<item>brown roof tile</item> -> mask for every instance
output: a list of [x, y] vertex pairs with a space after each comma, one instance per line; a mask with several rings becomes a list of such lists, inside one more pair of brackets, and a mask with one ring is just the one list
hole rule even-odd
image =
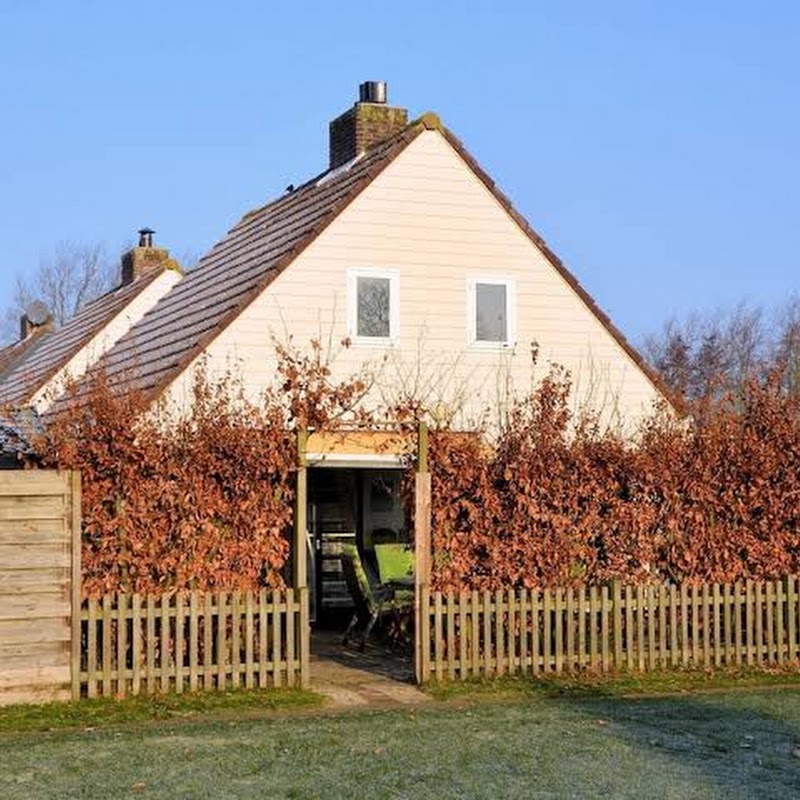
[[4, 373], [8, 372], [42, 342], [43, 338], [52, 333], [52, 329], [49, 327], [45, 328], [36, 328], [24, 339], [15, 342], [1, 349], [0, 350], [0, 381], [2, 381]]

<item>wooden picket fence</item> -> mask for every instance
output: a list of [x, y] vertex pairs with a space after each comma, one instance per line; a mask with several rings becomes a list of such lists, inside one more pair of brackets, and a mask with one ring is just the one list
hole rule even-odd
[[80, 661], [71, 668], [79, 671], [79, 696], [114, 696], [207, 690], [247, 687], [307, 686], [309, 681], [309, 610], [307, 588], [295, 591], [231, 593], [177, 592], [163, 595], [113, 594], [97, 600], [84, 600], [80, 617]]
[[688, 586], [647, 585], [558, 588], [539, 591], [519, 590], [444, 594], [421, 587], [420, 641], [421, 681], [520, 674], [530, 675], [581, 671], [648, 670], [734, 666], [798, 665], [800, 654], [800, 618], [798, 577], [790, 577], [782, 581]]

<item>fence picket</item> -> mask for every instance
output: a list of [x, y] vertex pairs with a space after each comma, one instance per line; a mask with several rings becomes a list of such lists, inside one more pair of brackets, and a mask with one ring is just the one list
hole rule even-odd
[[568, 587], [566, 591], [566, 604], [565, 614], [566, 636], [566, 667], [568, 671], [572, 672], [575, 668], [574, 636], [575, 632], [574, 605], [574, 593], [572, 587]]
[[721, 633], [721, 620], [720, 589], [719, 584], [715, 582], [712, 587], [712, 622], [713, 644], [712, 650], [714, 665], [717, 667], [721, 666], [722, 660]]
[[147, 596], [147, 605], [146, 628], [147, 688], [148, 694], [153, 695], [156, 691], [155, 654], [156, 650], [155, 621], [155, 596], [151, 594]]
[[645, 640], [644, 592], [644, 588], [641, 584], [636, 587], [636, 612], [637, 634], [637, 667], [639, 671], [644, 671], [645, 667], [645, 657], [646, 653]]
[[775, 581], [773, 584], [774, 588], [775, 606], [775, 658], [778, 664], [783, 665], [785, 662], [785, 633], [784, 610], [785, 594], [782, 581]]
[[[458, 601], [458, 627], [459, 649], [459, 677], [464, 681], [468, 676], [469, 665], [467, 660], [468, 644], [467, 638], [468, 632], [466, 609], [466, 592], [460, 591]], [[510, 621], [510, 627], [514, 624]]]
[[234, 689], [239, 687], [241, 682], [241, 596], [239, 591], [233, 591], [231, 601], [231, 683]]
[[[528, 675], [528, 591], [524, 586], [519, 592], [519, 606], [518, 610], [519, 628], [519, 671], [524, 675]], [[477, 663], [477, 656], [473, 655], [472, 661], [473, 665], [473, 674], [475, 674], [474, 668]], [[473, 642], [474, 644], [475, 629], [473, 631]], [[473, 609], [476, 604], [473, 601]]]
[[126, 696], [126, 677], [125, 677], [127, 654], [127, 595], [120, 593], [116, 593], [116, 629], [117, 633], [116, 664], [116, 695], [120, 697]]
[[731, 586], [725, 583], [722, 588], [723, 619], [724, 641], [724, 645], [722, 653], [723, 663], [727, 666], [732, 665], [734, 658], [732, 628], [733, 613], [732, 612], [732, 603]]
[[217, 690], [222, 691], [227, 690], [227, 596], [225, 592], [220, 592], [218, 596], [217, 605]]
[[491, 596], [489, 590], [484, 590], [483, 595], [483, 643], [484, 677], [489, 677], [493, 674], [492, 657], [492, 636], [491, 613]]
[[698, 585], [691, 586], [691, 617], [692, 667], [699, 668], [702, 658], [702, 637], [701, 612], [701, 599]]
[[656, 622], [655, 593], [653, 584], [648, 584], [646, 588], [647, 616], [648, 664], [650, 670], [655, 670], [657, 665], [656, 640]]
[[773, 582], [769, 581], [765, 584], [764, 608], [766, 619], [766, 632], [765, 653], [764, 662], [770, 664], [775, 662], [775, 626], [774, 622], [775, 602]]
[[551, 638], [552, 634], [551, 622], [552, 604], [552, 594], [549, 588], [543, 589], [543, 633], [542, 637], [543, 653], [543, 657], [542, 668], [544, 673], [549, 673], [552, 668], [551, 660], [552, 644]]
[[554, 644], [555, 652], [555, 670], [558, 675], [563, 671], [563, 664], [564, 660], [563, 655], [563, 591], [559, 588], [553, 589], [554, 597], [554, 626], [555, 640]]
[[789, 662], [795, 662], [797, 657], [796, 604], [797, 599], [796, 580], [794, 576], [789, 576], [786, 580], [787, 612], [787, 641], [788, 649], [787, 658]]
[[612, 585], [613, 621], [612, 627], [614, 644], [613, 659], [613, 664], [616, 669], [621, 669], [623, 665], [623, 644], [622, 613], [622, 590], [619, 580], [615, 580]]
[[679, 664], [680, 656], [678, 642], [678, 620], [677, 597], [677, 589], [675, 585], [669, 585], [669, 591], [670, 647], [670, 663], [674, 668]]
[[268, 617], [267, 590], [262, 588], [259, 592], [259, 597], [258, 601], [259, 607], [258, 613], [259, 651], [258, 659], [259, 687], [264, 689], [268, 684], [268, 666], [269, 660], [268, 637]]
[[[295, 604], [295, 598], [293, 589], [288, 588], [285, 595], [287, 612], [285, 616], [286, 624], [286, 646], [287, 652], [286, 657], [287, 681], [287, 685], [292, 686], [296, 685], [295, 677], [297, 673], [295, 659], [295, 634], [294, 615], [293, 608]], [[252, 656], [252, 650], [250, 650], [248, 657], [248, 664]], [[251, 633], [248, 639], [248, 644], [252, 637]], [[250, 621], [250, 627], [252, 630], [252, 618]], [[250, 597], [250, 593], [248, 593], [248, 600]]]
[[[252, 591], [247, 591], [245, 597], [245, 686], [249, 689], [254, 687], [255, 683], [254, 640], [254, 613], [253, 602], [254, 600]], [[290, 590], [287, 590], [287, 601], [291, 606], [292, 602], [288, 599]], [[287, 622], [292, 615], [290, 613], [287, 618]]]
[[87, 642], [88, 653], [87, 656], [87, 666], [88, 680], [87, 693], [88, 697], [93, 698], [97, 696], [97, 683], [96, 679], [97, 661], [97, 602], [90, 598], [87, 602], [88, 619]]
[[108, 698], [112, 693], [112, 679], [111, 675], [112, 663], [112, 638], [111, 611], [112, 595], [107, 595], [103, 597], [102, 606], [102, 657], [103, 663], [102, 667], [103, 679], [103, 695]]
[[203, 654], [202, 663], [203, 689], [207, 691], [214, 688], [214, 664], [213, 641], [214, 614], [213, 611], [213, 598], [211, 594], [207, 593], [204, 598], [203, 641]]
[[280, 687], [282, 684], [282, 635], [281, 620], [279, 598], [273, 592], [271, 605], [273, 646], [272, 650], [273, 682], [275, 687]]
[[610, 632], [609, 619], [610, 615], [608, 586], [604, 584], [601, 588], [601, 667], [604, 672], [610, 670]]
[[183, 693], [184, 665], [184, 637], [185, 633], [184, 628], [185, 619], [184, 608], [184, 593], [180, 591], [175, 594], [175, 610], [174, 649], [175, 687], [176, 693]]
[[755, 663], [760, 666], [763, 662], [763, 606], [762, 597], [763, 585], [760, 581], [755, 583], [754, 590], [755, 594], [754, 603], [755, 627]]
[[540, 607], [539, 598], [540, 594], [538, 589], [532, 591], [530, 600], [531, 606], [530, 614], [531, 618], [531, 671], [534, 676], [538, 675], [540, 668], [540, 654], [539, 615]]
[[581, 669], [586, 663], [586, 605], [585, 586], [581, 584], [578, 588], [577, 608], [578, 620], [578, 665]]
[[703, 584], [701, 593], [702, 613], [702, 633], [703, 655], [703, 663], [704, 667], [709, 667], [711, 662], [710, 635], [710, 616], [708, 584]]
[[680, 588], [681, 629], [681, 661], [683, 666], [687, 667], [689, 663], [691, 653], [689, 635], [689, 614], [690, 610], [689, 601], [688, 588], [686, 584], [682, 584]]
[[629, 585], [625, 587], [625, 633], [626, 655], [626, 662], [628, 670], [633, 670], [634, 666], [634, 646], [635, 642], [634, 631], [634, 609], [633, 592], [632, 587]]
[[190, 594], [190, 618], [189, 641], [189, 690], [194, 693], [198, 688], [198, 665], [199, 643], [199, 610], [198, 595], [196, 591], [192, 590]]
[[141, 654], [142, 650], [141, 621], [141, 596], [136, 592], [132, 598], [132, 622], [131, 655], [132, 676], [131, 693], [137, 696], [141, 691]]
[[505, 672], [505, 628], [504, 624], [505, 614], [504, 594], [502, 589], [497, 589], [495, 593], [495, 619], [496, 623], [495, 630], [496, 656], [496, 674], [501, 677]]
[[[443, 671], [445, 661], [444, 656], [445, 648], [444, 643], [443, 618], [444, 620], [442, 595], [440, 591], [435, 591], [434, 596], [434, 645], [435, 673], [437, 682], [442, 682], [444, 675]], [[423, 639], [423, 647], [429, 647], [429, 643]], [[490, 620], [490, 615], [486, 614], [486, 620]], [[486, 675], [491, 674], [487, 666]], [[487, 655], [490, 649], [487, 646]]]

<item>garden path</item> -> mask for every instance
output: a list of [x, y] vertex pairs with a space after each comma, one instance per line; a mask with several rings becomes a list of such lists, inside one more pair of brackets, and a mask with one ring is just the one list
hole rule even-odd
[[408, 656], [394, 651], [380, 644], [368, 643], [363, 652], [354, 647], [344, 647], [341, 642], [341, 634], [333, 631], [315, 631], [312, 637], [311, 688], [326, 697], [328, 706], [345, 707], [411, 707], [429, 702], [431, 698], [414, 685], [413, 660]]

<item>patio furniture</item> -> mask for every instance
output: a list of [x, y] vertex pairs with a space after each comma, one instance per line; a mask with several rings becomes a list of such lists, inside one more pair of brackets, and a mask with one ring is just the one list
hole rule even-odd
[[348, 544], [342, 545], [341, 556], [344, 576], [356, 607], [355, 612], [348, 625], [343, 638], [343, 644], [347, 645], [360, 620], [364, 626], [359, 645], [360, 650], [364, 649], [367, 639], [375, 624], [382, 618], [398, 611], [410, 609], [414, 600], [396, 597], [394, 589], [390, 586], [371, 586], [356, 546]]
[[391, 543], [375, 544], [375, 552], [379, 576], [381, 584], [399, 584], [405, 586], [413, 586], [414, 581], [415, 555], [413, 548], [409, 544]]

